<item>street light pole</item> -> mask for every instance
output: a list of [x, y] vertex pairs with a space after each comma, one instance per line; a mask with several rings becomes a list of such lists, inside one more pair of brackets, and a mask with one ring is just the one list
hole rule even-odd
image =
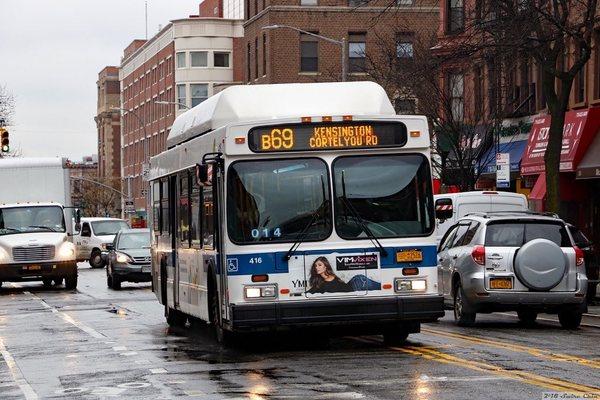
[[347, 41], [345, 36], [340, 40], [333, 39], [328, 37], [317, 34], [297, 28], [292, 26], [286, 25], [270, 25], [262, 27], [263, 30], [286, 29], [290, 29], [298, 32], [304, 34], [312, 36], [317, 38], [340, 46], [341, 48], [341, 81], [344, 82], [347, 80], [347, 59], [346, 61]]
[[184, 108], [188, 110], [192, 108], [190, 107], [185, 104], [180, 102], [168, 101], [161, 100], [157, 100], [153, 102], [156, 104], [167, 105], [176, 105]]

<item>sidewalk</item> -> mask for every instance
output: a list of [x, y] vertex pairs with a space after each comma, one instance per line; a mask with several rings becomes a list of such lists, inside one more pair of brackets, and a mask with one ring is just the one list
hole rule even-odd
[[587, 314], [600, 317], [600, 302], [598, 299], [598, 297], [596, 297], [596, 299], [594, 303], [592, 304], [588, 304], [588, 310]]

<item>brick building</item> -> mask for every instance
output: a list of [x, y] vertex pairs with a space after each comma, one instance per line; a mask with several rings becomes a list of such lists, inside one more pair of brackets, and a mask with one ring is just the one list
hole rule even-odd
[[324, 41], [288, 28], [271, 29], [265, 30], [265, 26], [286, 25], [324, 36], [339, 41], [345, 38], [347, 45], [348, 80], [369, 80], [367, 61], [372, 62], [389, 46], [401, 56], [412, 56], [412, 43], [417, 40], [422, 41], [435, 37], [439, 17], [438, 0], [398, 0], [392, 8], [387, 0], [364, 1], [346, 0], [246, 0], [245, 7], [246, 13], [244, 50], [245, 62], [244, 80], [248, 83], [270, 83], [336, 81], [341, 80], [341, 45]]
[[98, 132], [98, 177], [103, 178], [118, 178], [121, 174], [121, 162], [120, 113], [118, 109], [120, 106], [120, 88], [118, 71], [118, 67], [112, 66], [107, 66], [98, 74], [97, 88], [98, 92], [97, 113], [95, 120]]
[[[148, 41], [134, 40], [125, 50], [119, 70], [121, 91], [122, 125], [121, 130], [123, 191], [131, 193], [137, 217], [146, 217], [146, 184], [142, 179], [143, 165], [152, 156], [166, 149], [166, 139], [174, 119], [188, 108], [193, 107], [212, 95], [219, 86], [242, 80], [241, 74], [235, 72], [234, 49], [240, 45], [243, 34], [242, 21], [213, 17], [190, 16], [189, 18], [174, 20]], [[204, 7], [200, 6], [201, 15], [215, 9], [207, 3]], [[168, 102], [172, 104], [157, 104], [157, 101]]]

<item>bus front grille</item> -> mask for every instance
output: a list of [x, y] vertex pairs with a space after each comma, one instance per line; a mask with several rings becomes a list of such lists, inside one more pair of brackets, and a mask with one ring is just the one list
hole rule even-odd
[[37, 261], [52, 260], [55, 255], [55, 246], [33, 246], [31, 247], [15, 247], [12, 252], [14, 261], [17, 262], [24, 262]]

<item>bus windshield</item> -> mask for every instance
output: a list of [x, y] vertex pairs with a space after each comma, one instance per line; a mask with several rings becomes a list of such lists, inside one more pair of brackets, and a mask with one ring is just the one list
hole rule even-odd
[[376, 156], [349, 156], [337, 158], [333, 164], [333, 172], [335, 183], [335, 207], [336, 213], [335, 224], [338, 234], [345, 239], [359, 239], [368, 237], [365, 227], [377, 238], [389, 238], [430, 235], [433, 230], [433, 206], [431, 200], [431, 181], [428, 161], [423, 155], [378, 155]]
[[332, 229], [328, 171], [325, 161], [313, 158], [299, 159], [248, 161], [236, 162], [230, 168], [228, 179], [228, 195], [227, 199], [228, 219], [228, 233], [231, 240], [236, 243], [279, 242], [293, 242], [301, 236], [303, 241], [314, 241], [323, 240], [329, 236]]
[[66, 232], [65, 223], [62, 208], [57, 206], [32, 206], [28, 207], [0, 208], [0, 235], [20, 233], [43, 232]]

